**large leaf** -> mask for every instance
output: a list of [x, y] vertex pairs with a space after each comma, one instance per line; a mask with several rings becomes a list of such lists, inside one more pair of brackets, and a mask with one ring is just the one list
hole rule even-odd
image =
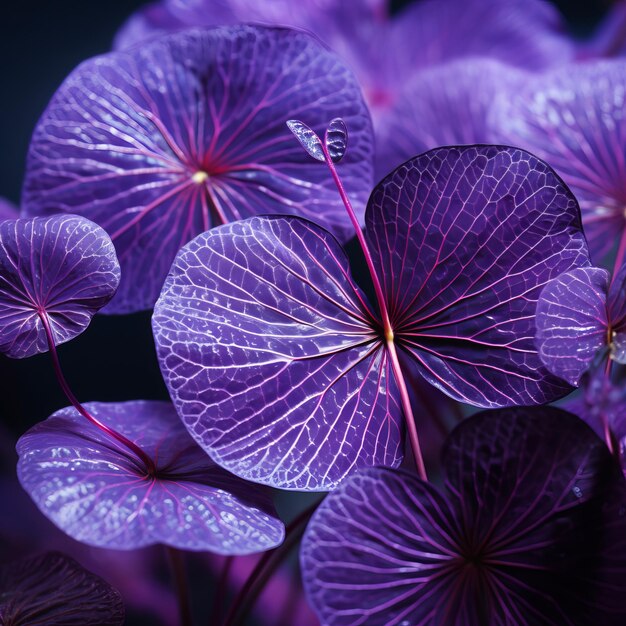
[[[328, 232], [298, 218], [253, 218], [200, 235], [178, 254], [154, 311], [153, 326], [161, 370], [180, 416], [200, 445], [221, 465], [247, 479], [289, 489], [323, 490], [333, 488], [350, 472], [367, 465], [396, 465], [402, 456], [399, 398], [382, 324], [351, 277], [345, 253]], [[406, 163], [374, 190], [367, 212], [367, 235], [391, 315], [394, 340], [424, 377], [449, 395], [481, 406], [542, 403], [565, 393], [570, 388], [543, 367], [534, 346], [534, 314], [538, 293], [547, 280], [588, 261], [576, 201], [550, 169], [529, 154], [512, 148], [470, 147], [437, 149]]]
[[599, 264], [624, 231], [626, 224], [624, 209], [626, 198], [623, 182], [626, 175], [626, 153], [624, 107], [625, 102], [624, 81], [626, 74], [626, 60], [615, 60], [565, 66], [548, 73], [538, 75], [521, 90], [505, 93], [495, 101], [495, 132], [509, 143], [525, 148], [546, 161], [560, 174], [580, 202], [586, 234], [594, 261]]
[[49, 349], [41, 316], [46, 315], [56, 345], [70, 340], [85, 330], [94, 314], [114, 296], [120, 279], [120, 269], [113, 245], [107, 233], [97, 225], [79, 216], [61, 215], [44, 218], [22, 219], [0, 221], [0, 351], [14, 358], [24, 358]]
[[134, 441], [155, 461], [157, 473], [149, 474], [142, 462], [121, 445], [86, 420], [73, 408], [62, 409], [28, 431], [18, 442], [18, 478], [43, 513], [68, 534], [79, 541], [92, 545], [117, 549], [133, 549], [157, 543], [161, 543], [188, 550], [209, 551], [225, 554], [245, 554], [269, 549], [281, 543], [284, 535], [283, 525], [273, 514], [268, 494], [256, 487], [245, 483], [216, 466], [190, 438], [171, 405], [163, 402], [135, 401], [123, 403], [89, 403], [84, 405], [95, 418]]
[[313, 490], [333, 488], [352, 469], [375, 464], [394, 465], [401, 460], [399, 410], [387, 358], [363, 294], [350, 277], [346, 255], [331, 235], [312, 223], [295, 218], [254, 218], [208, 231], [186, 246], [177, 257], [154, 311], [153, 326], [162, 372], [178, 411], [193, 436], [219, 464], [245, 478], [280, 487]]
[[611, 509], [613, 497], [624, 495], [623, 482], [616, 476], [611, 455], [594, 433], [576, 417], [553, 408], [503, 410], [472, 417], [450, 435], [443, 457], [446, 480], [446, 494], [406, 473], [376, 467], [349, 478], [319, 506], [310, 523], [302, 543], [301, 562], [306, 592], [322, 623], [328, 626], [386, 625], [459, 626], [482, 624], [493, 626], [578, 626], [622, 623], [626, 615], [623, 604], [626, 542], [611, 543], [625, 528], [623, 516]]
[[382, 181], [374, 190], [366, 214], [366, 235], [385, 293], [398, 345], [412, 354], [425, 378], [453, 398], [479, 406], [488, 407], [545, 403], [565, 393], [569, 389], [543, 366], [535, 347], [535, 310], [540, 291], [547, 281], [577, 266], [589, 264], [577, 203], [570, 191], [546, 164], [520, 149], [489, 146], [435, 149], [407, 162]]
[[351, 150], [340, 165], [358, 211], [362, 211], [371, 188], [372, 166], [371, 122], [356, 79], [340, 61], [306, 33], [286, 29], [243, 26], [179, 32], [125, 52], [114, 52], [85, 62], [64, 81], [37, 125], [30, 148], [23, 197], [23, 209], [28, 215], [73, 212], [93, 219], [110, 233], [122, 264], [122, 280], [118, 294], [105, 311], [118, 314], [152, 307], [178, 248], [213, 225], [261, 213], [301, 215], [315, 220], [345, 240], [351, 233], [351, 226], [330, 177], [296, 145], [284, 124], [287, 119], [301, 115], [314, 127], [325, 126], [339, 112], [345, 116], [351, 135]]
[[61, 625], [66, 626], [121, 626], [124, 622], [124, 607], [119, 593], [99, 577], [84, 569], [74, 560], [60, 553], [50, 552], [45, 554], [6, 565], [0, 568], [0, 622], [5, 626]]

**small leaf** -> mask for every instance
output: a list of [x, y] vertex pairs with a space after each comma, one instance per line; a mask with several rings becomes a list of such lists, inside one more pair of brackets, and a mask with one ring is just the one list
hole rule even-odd
[[320, 139], [318, 136], [312, 129], [302, 122], [298, 120], [288, 120], [286, 123], [289, 129], [298, 140], [301, 145], [310, 156], [319, 161], [325, 162], [325, 159]]
[[47, 338], [40, 316], [46, 314], [56, 344], [67, 342], [84, 331], [95, 313], [108, 303], [115, 293], [120, 279], [120, 268], [111, 239], [103, 229], [85, 218], [71, 215], [57, 215], [51, 217], [0, 221], [0, 351], [12, 358], [23, 358], [48, 350]]
[[588, 370], [599, 350], [607, 344], [608, 319], [607, 308], [607, 294], [609, 286], [609, 273], [603, 269], [591, 267], [574, 269], [561, 275], [547, 283], [542, 291], [537, 304], [536, 322], [537, 326], [536, 342], [541, 360], [551, 372], [577, 387], [584, 372]]
[[31, 428], [18, 442], [18, 479], [43, 513], [72, 538], [90, 545], [125, 550], [161, 543], [187, 550], [210, 551], [222, 554], [245, 554], [271, 549], [282, 542], [285, 528], [273, 513], [269, 494], [263, 489], [244, 482], [215, 465], [189, 436], [170, 403], [150, 401], [134, 401], [122, 403], [89, 403], [84, 406], [100, 421], [132, 440], [150, 455], [157, 467], [156, 475], [149, 475], [139, 460], [70, 407], [58, 411], [45, 421]]
[[43, 624], [70, 626], [121, 626], [124, 622], [124, 607], [120, 594], [101, 578], [81, 567], [76, 561], [60, 553], [50, 552], [43, 555], [29, 558], [0, 567], [0, 623], [10, 626]]
[[339, 162], [345, 154], [347, 148], [348, 136], [347, 126], [342, 118], [336, 118], [332, 120], [325, 133], [325, 144], [332, 161], [335, 163]]

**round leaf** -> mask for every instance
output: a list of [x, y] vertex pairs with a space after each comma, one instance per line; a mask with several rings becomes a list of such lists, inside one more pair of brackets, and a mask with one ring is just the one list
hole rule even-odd
[[79, 216], [59, 215], [51, 217], [0, 221], [0, 351], [14, 358], [23, 358], [49, 350], [46, 335], [40, 316], [47, 315], [55, 344], [67, 342], [84, 331], [93, 317], [115, 294], [120, 278], [120, 269], [113, 245], [107, 233], [97, 225]]
[[215, 225], [261, 213], [302, 215], [314, 219], [345, 240], [354, 232], [330, 176], [300, 149], [285, 127], [285, 121], [297, 115], [315, 127], [324, 127], [340, 111], [352, 133], [352, 147], [342, 166], [342, 174], [358, 211], [362, 211], [372, 186], [372, 142], [370, 117], [353, 74], [308, 34], [287, 29], [239, 26], [175, 33], [127, 51], [107, 54], [82, 63], [63, 83], [37, 125], [30, 148], [23, 197], [23, 210], [31, 216], [63, 211], [85, 215], [109, 231], [121, 261], [123, 278], [117, 295], [106, 311], [118, 314], [152, 307], [178, 249], [198, 234]]
[[130, 549], [160, 543], [187, 550], [210, 551], [222, 554], [245, 554], [270, 549], [283, 542], [284, 526], [273, 514], [268, 494], [218, 468], [190, 438], [171, 404], [151, 401], [134, 401], [122, 403], [89, 403], [84, 406], [100, 421], [134, 441], [154, 460], [158, 472], [150, 476], [138, 458], [71, 408], [62, 409], [28, 431], [18, 442], [18, 478], [43, 513], [75, 540], [92, 545], [116, 549]]

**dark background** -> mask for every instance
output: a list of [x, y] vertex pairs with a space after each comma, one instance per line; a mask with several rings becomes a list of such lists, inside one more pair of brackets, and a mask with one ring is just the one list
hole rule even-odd
[[[0, 72], [2, 89], [0, 93], [0, 195], [18, 204], [29, 139], [36, 122], [56, 89], [69, 72], [84, 59], [109, 51], [115, 33], [127, 17], [145, 2], [138, 0], [0, 0]], [[68, 380], [81, 400], [166, 399], [167, 395], [158, 371], [151, 334], [149, 312], [124, 317], [96, 316], [87, 332], [60, 348], [60, 355]], [[3, 425], [18, 435], [67, 403], [54, 380], [48, 354], [20, 361], [10, 360], [0, 355], [0, 430]], [[608, 0], [558, 0], [557, 4], [574, 31], [582, 35], [591, 31], [611, 4]], [[399, 8], [407, 2], [395, 2], [394, 7]]]

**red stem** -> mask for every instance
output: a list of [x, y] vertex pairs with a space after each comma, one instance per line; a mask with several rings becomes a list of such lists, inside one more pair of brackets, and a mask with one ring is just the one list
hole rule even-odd
[[424, 481], [428, 481], [415, 421], [405, 380], [398, 357], [394, 341], [394, 335], [388, 310], [381, 285], [375, 270], [373, 260], [354, 210], [342, 184], [333, 161], [324, 142], [320, 142], [326, 161], [355, 230], [360, 245], [363, 252], [374, 287], [379, 308], [382, 318], [385, 341], [395, 379], [399, 389], [401, 401], [410, 442], [419, 477]]
[[234, 600], [222, 626], [235, 626], [242, 624], [248, 613], [273, 573], [286, 557], [294, 546], [299, 540], [304, 532], [306, 524], [318, 506], [319, 501], [302, 511], [287, 527], [285, 540], [278, 548], [264, 553], [252, 571]]
[[38, 314], [44, 328], [55, 374], [59, 384], [65, 395], [71, 404], [75, 407], [77, 411], [98, 428], [130, 450], [134, 455], [144, 463], [144, 468], [150, 476], [156, 474], [156, 467], [152, 459], [138, 446], [120, 433], [104, 424], [88, 412], [75, 396], [65, 378], [61, 367], [57, 352], [53, 334], [49, 322], [48, 317], [45, 311], [38, 311]]

